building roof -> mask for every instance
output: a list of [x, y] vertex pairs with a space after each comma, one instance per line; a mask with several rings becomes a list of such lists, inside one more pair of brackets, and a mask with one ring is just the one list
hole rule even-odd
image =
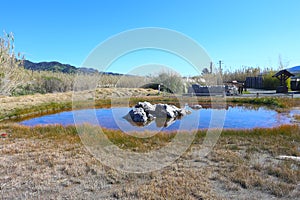
[[283, 74], [285, 74], [283, 75], [290, 77], [295, 75], [293, 74], [288, 71], [284, 69], [284, 70], [279, 71], [274, 75], [271, 77], [277, 77]]

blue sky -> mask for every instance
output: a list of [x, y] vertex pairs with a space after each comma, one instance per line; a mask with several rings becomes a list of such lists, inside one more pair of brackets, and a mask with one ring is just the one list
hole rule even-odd
[[[300, 18], [299, 13], [300, 1], [296, 0], [206, 0], [110, 0], [86, 1], [49, 0], [39, 1], [28, 0], [13, 1], [1, 1], [0, 24], [0, 29], [14, 33], [16, 41], [15, 43], [17, 51], [23, 52], [28, 59], [35, 62], [55, 60], [64, 63], [68, 63], [80, 67], [91, 51], [100, 43], [114, 35], [127, 30], [145, 27], [158, 27], [170, 29], [180, 32], [193, 39], [206, 50], [215, 64], [222, 59], [225, 69], [235, 69], [245, 66], [271, 67], [276, 68], [278, 64], [278, 58], [280, 54], [283, 61], [290, 67], [300, 64]], [[153, 61], [148, 59], [138, 63], [163, 62], [171, 66], [184, 75], [195, 73], [180, 61], [176, 64], [172, 56], [165, 56], [165, 60], [161, 59], [162, 56], [152, 52]], [[136, 62], [132, 56], [135, 63], [130, 66], [130, 60], [113, 67], [108, 71], [127, 73]], [[143, 59], [142, 55], [135, 58]]]

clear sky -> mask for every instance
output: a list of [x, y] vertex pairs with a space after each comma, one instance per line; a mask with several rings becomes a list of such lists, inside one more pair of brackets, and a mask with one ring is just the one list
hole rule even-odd
[[[146, 27], [158, 27], [172, 29], [182, 33], [192, 38], [206, 50], [216, 65], [221, 59], [224, 67], [235, 69], [245, 66], [277, 68], [279, 54], [289, 67], [300, 65], [300, 0], [184, 0], [88, 0], [83, 1], [75, 0], [22, 0], [18, 1], [10, 0], [1, 0], [0, 29], [14, 33], [16, 39], [15, 43], [17, 51], [23, 52], [28, 60], [37, 62], [42, 61], [57, 61], [77, 66], [81, 66], [88, 55], [96, 46], [111, 36], [130, 29]], [[177, 66], [176, 70], [185, 75], [194, 73], [184, 67], [181, 61], [182, 67]], [[119, 65], [111, 70], [123, 73], [129, 71]], [[160, 62], [161, 60], [154, 60], [153, 62]]]

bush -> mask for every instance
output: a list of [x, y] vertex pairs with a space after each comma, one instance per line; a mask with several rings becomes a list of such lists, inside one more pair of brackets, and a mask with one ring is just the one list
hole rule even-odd
[[152, 79], [153, 83], [162, 84], [164, 87], [165, 88], [173, 93], [183, 93], [184, 89], [184, 84], [182, 78], [179, 74], [172, 72], [161, 72], [160, 74]]
[[275, 90], [279, 85], [280, 87], [280, 81], [275, 77], [271, 77], [277, 72], [271, 71], [268, 72], [263, 75], [263, 89], [271, 90]]
[[14, 52], [14, 38], [12, 33], [9, 34], [5, 34], [5, 36], [4, 37], [0, 37], [0, 95], [10, 96], [16, 88], [23, 84], [25, 80], [24, 79], [25, 73], [22, 73], [23, 68], [19, 66], [23, 60], [19, 59], [20, 55], [16, 56]]

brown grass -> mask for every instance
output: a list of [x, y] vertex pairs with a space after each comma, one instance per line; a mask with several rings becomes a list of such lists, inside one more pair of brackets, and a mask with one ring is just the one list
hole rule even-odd
[[[30, 128], [13, 124], [1, 124], [0, 131], [9, 133], [8, 138], [0, 138], [0, 168], [1, 198], [58, 198], [147, 199], [202, 199], [247, 198], [255, 199], [264, 198], [295, 198], [300, 195], [297, 186], [300, 180], [299, 170], [300, 166], [299, 162], [288, 160], [278, 160], [277, 155], [300, 155], [298, 148], [300, 147], [299, 126], [283, 126], [273, 129], [237, 130], [224, 130], [217, 144], [207, 157], [202, 158], [197, 155], [206, 132], [199, 132], [194, 143], [184, 155], [174, 163], [159, 171], [142, 174], [135, 174], [120, 172], [105, 166], [91, 156], [82, 144], [74, 126], [51, 126]], [[159, 148], [170, 140], [170, 136], [158, 135], [150, 139], [135, 139], [124, 135], [120, 132], [106, 130], [107, 137], [117, 145], [133, 151], [137, 148], [144, 151]]]

